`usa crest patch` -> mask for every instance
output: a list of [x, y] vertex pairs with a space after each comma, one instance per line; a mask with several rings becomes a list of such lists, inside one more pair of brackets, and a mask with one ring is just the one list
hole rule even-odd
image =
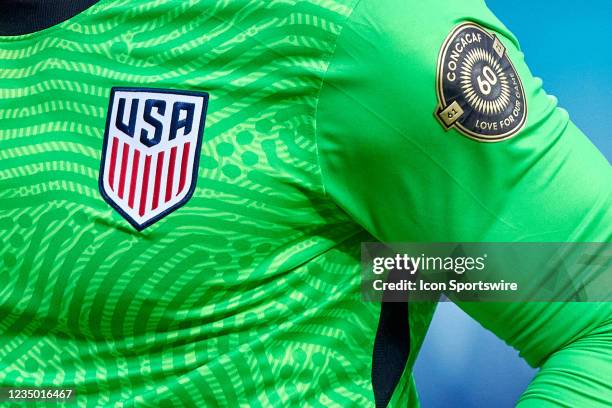
[[115, 88], [111, 90], [99, 175], [99, 187], [102, 197], [133, 226], [140, 231], [166, 216], [186, 203], [194, 192], [197, 180], [199, 158], [208, 100], [208, 93], [198, 92], [142, 88]]

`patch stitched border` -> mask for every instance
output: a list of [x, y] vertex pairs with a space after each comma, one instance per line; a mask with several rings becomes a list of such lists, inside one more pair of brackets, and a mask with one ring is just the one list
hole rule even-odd
[[524, 126], [527, 116], [527, 103], [522, 82], [507, 54], [506, 48], [497, 37], [478, 24], [470, 22], [457, 25], [446, 38], [439, 52], [436, 74], [436, 88], [438, 104], [434, 114], [446, 130], [454, 128], [467, 137], [482, 142], [498, 142], [509, 138], [519, 133]]

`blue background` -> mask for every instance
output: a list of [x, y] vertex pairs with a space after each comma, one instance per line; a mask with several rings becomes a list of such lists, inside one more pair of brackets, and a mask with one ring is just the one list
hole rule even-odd
[[[569, 111], [571, 118], [591, 139], [611, 162], [612, 160], [612, 140], [610, 127], [612, 119], [612, 0], [593, 0], [583, 3], [565, 0], [488, 0], [487, 4], [499, 18], [518, 38], [532, 73], [544, 80], [544, 88], [559, 99], [559, 105]], [[451, 303], [441, 303], [438, 308], [415, 367], [415, 375], [423, 408], [456, 407], [462, 408], [481, 407], [511, 408], [536, 372], [518, 357], [518, 353], [486, 331]]]

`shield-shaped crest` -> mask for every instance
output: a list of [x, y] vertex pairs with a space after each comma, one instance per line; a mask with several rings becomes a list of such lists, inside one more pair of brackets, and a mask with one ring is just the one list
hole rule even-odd
[[201, 92], [138, 88], [112, 88], [111, 93], [102, 153], [99, 181], [100, 192], [105, 200], [138, 230], [144, 229], [172, 212], [186, 203], [195, 190], [202, 137], [209, 94]]

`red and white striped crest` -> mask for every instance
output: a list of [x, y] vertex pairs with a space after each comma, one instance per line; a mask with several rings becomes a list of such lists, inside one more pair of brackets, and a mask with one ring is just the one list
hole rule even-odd
[[193, 193], [197, 180], [198, 162], [208, 99], [207, 93], [141, 88], [112, 88], [101, 162], [99, 181], [100, 191], [105, 200], [137, 229], [142, 230], [167, 215], [187, 202]]

